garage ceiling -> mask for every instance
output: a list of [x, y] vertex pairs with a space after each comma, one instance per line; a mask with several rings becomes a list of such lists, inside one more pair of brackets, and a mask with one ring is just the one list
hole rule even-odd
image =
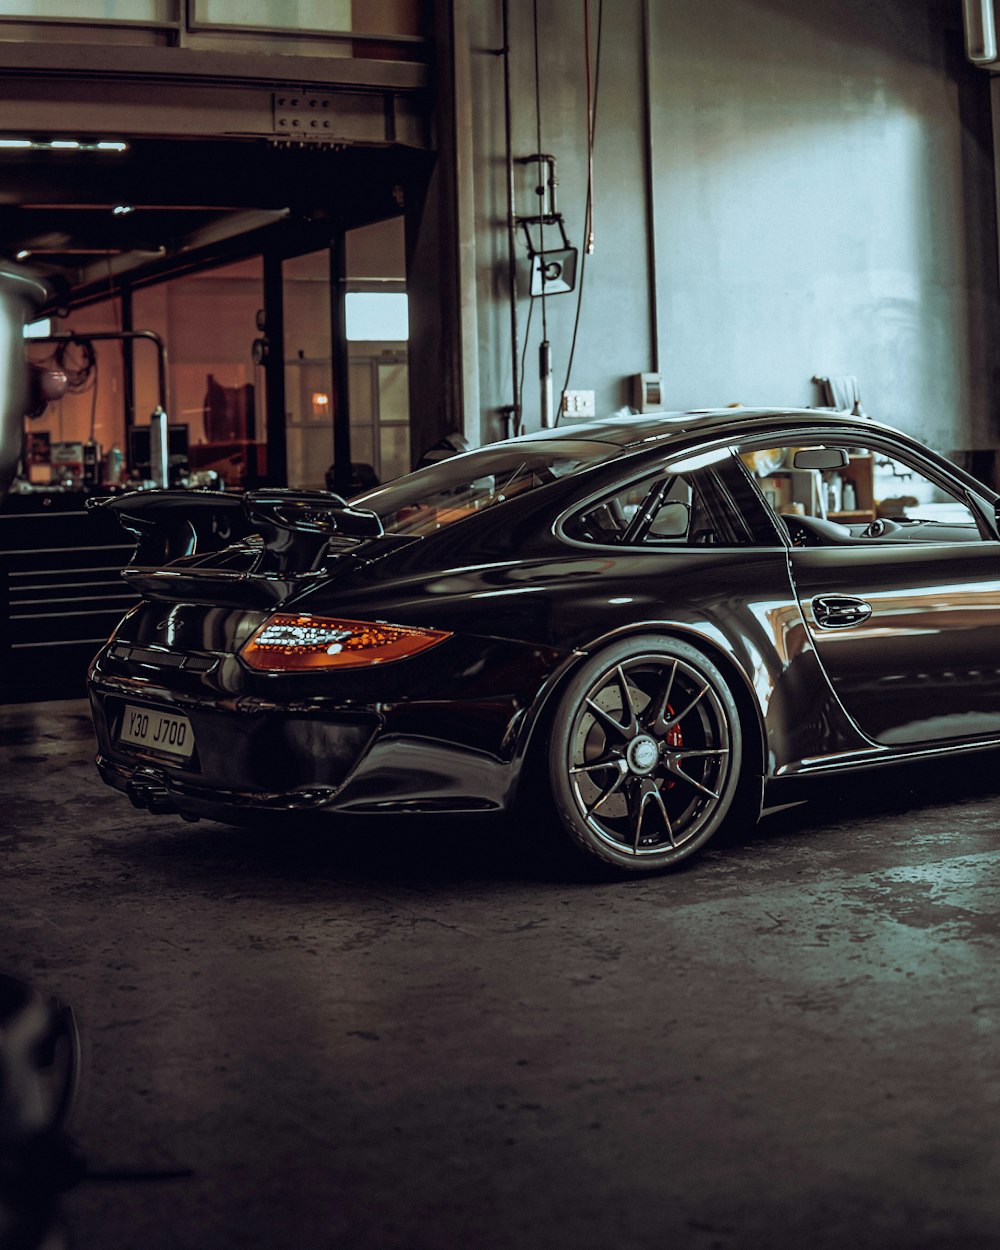
[[77, 303], [107, 292], [109, 281], [143, 282], [194, 265], [213, 253], [255, 250], [270, 241], [294, 251], [294, 236], [314, 237], [400, 213], [407, 185], [425, 158], [411, 150], [387, 145], [381, 148], [299, 148], [255, 140], [136, 140], [124, 152], [0, 149], [0, 253], [54, 279], [61, 290], [59, 300]]

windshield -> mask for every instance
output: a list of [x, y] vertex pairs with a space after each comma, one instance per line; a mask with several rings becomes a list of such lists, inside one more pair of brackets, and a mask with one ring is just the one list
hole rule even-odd
[[379, 515], [386, 533], [423, 536], [558, 479], [620, 453], [620, 448], [597, 442], [560, 439], [549, 442], [529, 441], [496, 445], [454, 457], [404, 476], [380, 488], [352, 499], [352, 506], [370, 509]]

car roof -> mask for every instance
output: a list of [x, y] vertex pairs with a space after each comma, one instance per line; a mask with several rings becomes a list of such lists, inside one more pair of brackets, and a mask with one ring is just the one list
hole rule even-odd
[[804, 421], [815, 427], [831, 426], [831, 430], [881, 431], [898, 436], [901, 431], [872, 420], [837, 411], [807, 408], [751, 408], [741, 407], [638, 414], [625, 414], [542, 430], [518, 437], [517, 442], [571, 439], [615, 445], [624, 450], [652, 442], [699, 434], [706, 436], [723, 436], [731, 432], [734, 437], [741, 437], [764, 422], [777, 432], [786, 427], [800, 427]]

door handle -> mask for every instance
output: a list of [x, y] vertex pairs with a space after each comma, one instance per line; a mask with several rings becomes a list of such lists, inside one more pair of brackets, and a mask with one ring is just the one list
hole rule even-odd
[[864, 600], [853, 596], [831, 595], [814, 598], [812, 602], [812, 612], [817, 624], [824, 629], [845, 629], [861, 624], [872, 615], [872, 606]]

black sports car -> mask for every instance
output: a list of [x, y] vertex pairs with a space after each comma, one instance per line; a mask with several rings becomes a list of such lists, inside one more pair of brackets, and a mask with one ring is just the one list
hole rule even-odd
[[511, 809], [530, 774], [541, 773], [569, 838], [612, 866], [645, 870], [672, 865], [702, 846], [733, 812], [759, 814], [764, 788], [785, 777], [833, 772], [1000, 744], [1000, 552], [995, 493], [915, 440], [877, 423], [822, 412], [741, 410], [615, 418], [493, 444], [415, 472], [348, 502], [325, 492], [148, 492], [103, 500], [138, 541], [125, 577], [143, 596], [92, 664], [90, 688], [102, 778], [150, 810], [237, 821], [248, 812], [312, 809], [333, 814]]

